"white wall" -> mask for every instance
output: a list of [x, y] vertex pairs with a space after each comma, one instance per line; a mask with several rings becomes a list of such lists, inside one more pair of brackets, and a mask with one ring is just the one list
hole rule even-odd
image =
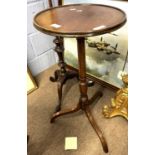
[[48, 68], [52, 65], [55, 64], [57, 59], [56, 54], [53, 49], [55, 45], [53, 43], [54, 36], [49, 36], [39, 32], [33, 26], [33, 18], [36, 13], [47, 8], [48, 8], [48, 0], [27, 0], [27, 60], [28, 66], [34, 76], [38, 74]]

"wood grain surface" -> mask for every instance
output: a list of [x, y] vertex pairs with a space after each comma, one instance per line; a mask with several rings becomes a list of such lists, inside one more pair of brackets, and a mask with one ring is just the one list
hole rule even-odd
[[[51, 8], [43, 11], [37, 14], [34, 18], [34, 26], [40, 31], [47, 34], [52, 35], [67, 37], [84, 37], [93, 36], [113, 31], [121, 27], [126, 21], [126, 17], [125, 13], [121, 10], [117, 8], [110, 6], [95, 4], [73, 4], [71, 5], [66, 5], [59, 7]], [[55, 25], [57, 26], [59, 27], [55, 27]]]

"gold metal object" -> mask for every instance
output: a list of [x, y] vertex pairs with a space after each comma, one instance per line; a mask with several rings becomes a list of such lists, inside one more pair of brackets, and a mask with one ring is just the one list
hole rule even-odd
[[103, 113], [106, 118], [111, 118], [115, 116], [122, 116], [128, 120], [128, 75], [124, 75], [122, 76], [122, 80], [124, 83], [125, 87], [120, 89], [116, 92], [115, 98], [112, 98], [111, 101], [112, 102], [110, 106], [106, 105], [105, 105], [103, 109]]

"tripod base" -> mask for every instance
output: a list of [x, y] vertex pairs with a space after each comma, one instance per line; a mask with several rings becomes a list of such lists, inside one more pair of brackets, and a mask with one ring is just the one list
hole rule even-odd
[[63, 86], [69, 78], [70, 79], [71, 79], [75, 77], [78, 78], [78, 73], [70, 70], [68, 70], [64, 73], [61, 72], [61, 70], [56, 70], [54, 73], [54, 77], [50, 77], [50, 81], [55, 82], [57, 82], [58, 100], [58, 104], [55, 110], [55, 112], [57, 112], [61, 110], [62, 100], [62, 92]]
[[102, 96], [102, 92], [99, 91], [95, 93], [93, 97], [89, 100], [88, 99], [87, 103], [83, 104], [81, 100], [79, 102], [75, 108], [70, 109], [61, 111], [54, 113], [51, 119], [51, 123], [53, 123], [55, 120], [57, 118], [64, 115], [70, 114], [76, 112], [80, 110], [83, 110], [85, 113], [89, 121], [97, 134], [101, 142], [104, 152], [108, 153], [106, 152], [108, 152], [108, 147], [106, 142], [103, 136], [101, 131], [95, 121], [93, 116], [92, 115], [91, 111], [89, 107], [89, 105], [93, 103], [96, 99], [101, 97]]

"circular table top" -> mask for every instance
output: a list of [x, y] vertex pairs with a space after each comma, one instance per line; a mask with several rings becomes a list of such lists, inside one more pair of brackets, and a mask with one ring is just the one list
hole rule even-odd
[[95, 4], [74, 4], [70, 5], [66, 5], [58, 7], [52, 8], [47, 9], [40, 12], [34, 17], [34, 23], [33, 23], [36, 28], [37, 29], [42, 32], [50, 35], [66, 37], [86, 37], [98, 35], [114, 31], [124, 25], [126, 21], [126, 14], [121, 10], [117, 8], [110, 6]]

